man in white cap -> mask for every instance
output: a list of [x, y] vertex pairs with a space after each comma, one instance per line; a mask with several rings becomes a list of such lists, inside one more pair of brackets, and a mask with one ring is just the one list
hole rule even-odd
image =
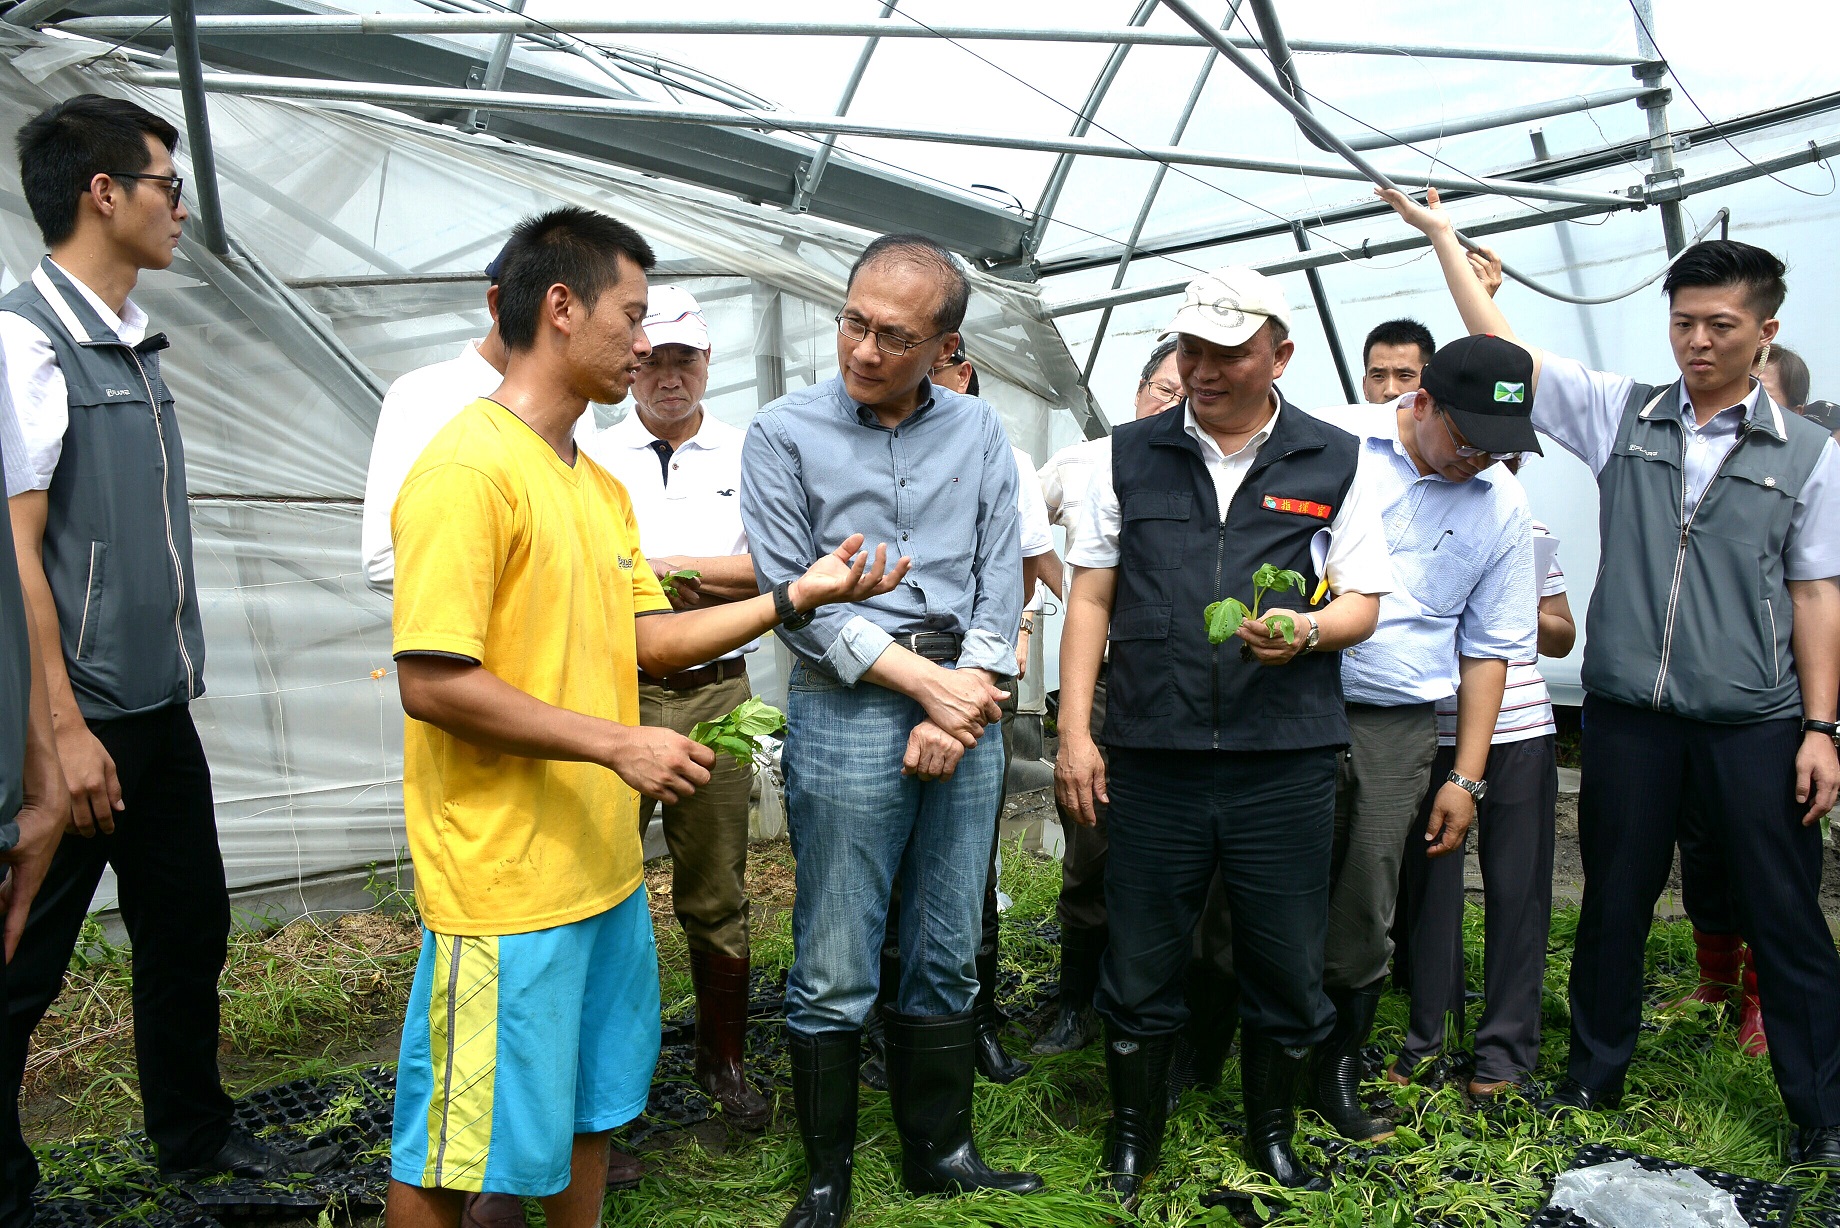
[[[634, 413], [607, 429], [582, 433], [580, 447], [622, 481], [632, 500], [643, 549], [666, 586], [673, 608], [690, 609], [752, 598], [759, 592], [738, 505], [743, 432], [718, 420], [703, 404], [711, 372], [711, 341], [698, 300], [680, 286], [652, 286], [643, 327], [652, 347], [633, 380]], [[766, 1126], [771, 1106], [744, 1076], [744, 1045], [749, 995], [748, 903], [745, 880], [752, 767], [720, 755], [707, 786], [663, 809], [665, 838], [672, 856], [674, 911], [686, 934], [697, 1003], [695, 1075], [734, 1127], [754, 1132]], [[755, 640], [719, 658], [665, 677], [639, 672], [641, 723], [688, 735], [699, 721], [721, 719], [751, 697], [744, 657], [760, 645]]]
[[[1110, 1187], [1128, 1204], [1159, 1157], [1169, 1059], [1188, 1014], [1182, 986], [1192, 934], [1217, 867], [1236, 933], [1247, 1163], [1288, 1187], [1313, 1181], [1292, 1149], [1295, 1097], [1311, 1047], [1329, 1035], [1335, 1014], [1323, 991], [1338, 751], [1351, 741], [1342, 699], [1339, 652], [1371, 635], [1392, 577], [1378, 513], [1361, 480], [1357, 439], [1294, 408], [1273, 387], [1293, 353], [1287, 304], [1277, 284], [1237, 266], [1195, 280], [1170, 327], [1186, 399], [1180, 408], [1114, 430], [1111, 467], [1096, 471], [1087, 494], [1087, 525], [1069, 554], [1074, 575], [1062, 645], [1057, 799], [1084, 824], [1109, 802], [1106, 902], [1111, 925], [1095, 1006], [1107, 1025], [1107, 1065], [1115, 1113], [1104, 1167]], [[1207, 611], [1230, 598], [1254, 605], [1254, 575], [1267, 565], [1303, 575], [1305, 592], [1272, 595], [1260, 613], [1214, 643]], [[1092, 694], [1110, 633], [1110, 669], [1105, 727], [1091, 728]], [[1324, 586], [1334, 599], [1317, 608], [1309, 597]], [[1311, 547], [1325, 528], [1332, 536], [1320, 557]]]

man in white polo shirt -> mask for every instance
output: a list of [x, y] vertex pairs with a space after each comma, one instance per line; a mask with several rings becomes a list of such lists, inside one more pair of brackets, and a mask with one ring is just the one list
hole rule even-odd
[[503, 381], [508, 359], [495, 319], [501, 254], [486, 266], [486, 301], [494, 322], [483, 339], [466, 342], [457, 356], [407, 372], [391, 384], [380, 409], [367, 476], [361, 526], [361, 552], [366, 582], [376, 591], [393, 593], [395, 559], [391, 530], [391, 514], [404, 479], [431, 439], [467, 405], [495, 390]]
[[[755, 597], [759, 592], [738, 505], [743, 432], [716, 419], [701, 403], [710, 379], [711, 345], [706, 321], [695, 298], [680, 286], [652, 286], [643, 327], [652, 347], [634, 380], [634, 413], [608, 429], [582, 431], [578, 445], [627, 486], [646, 555], [666, 586], [673, 608], [686, 609]], [[687, 936], [697, 1003], [695, 1077], [734, 1127], [755, 1132], [766, 1126], [771, 1106], [745, 1078], [743, 1064], [749, 993], [748, 903], [745, 883], [752, 768], [720, 755], [709, 782], [681, 801], [664, 806], [664, 835], [673, 859], [673, 909]], [[758, 640], [711, 662], [663, 678], [640, 673], [641, 723], [688, 734], [699, 721], [720, 719], [751, 697], [744, 656], [758, 647]]]

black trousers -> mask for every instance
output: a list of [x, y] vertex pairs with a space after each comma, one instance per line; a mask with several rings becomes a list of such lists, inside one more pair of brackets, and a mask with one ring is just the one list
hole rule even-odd
[[1110, 848], [1105, 881], [1110, 937], [1096, 997], [1097, 1011], [1114, 1027], [1137, 1036], [1174, 1033], [1188, 1021], [1183, 986], [1193, 935], [1217, 867], [1228, 903], [1241, 1018], [1247, 1026], [1287, 1046], [1309, 1046], [1327, 1037], [1335, 1015], [1322, 987], [1335, 821], [1336, 749], [1322, 749], [1252, 753], [1113, 750], [1109, 762]]
[[[20, 945], [6, 973], [10, 988], [3, 1051], [6, 1095], [18, 1096], [30, 1035], [60, 989], [72, 951], [105, 865], [117, 873], [120, 909], [131, 941], [135, 1049], [146, 1130], [165, 1164], [186, 1166], [208, 1160], [227, 1138], [234, 1107], [221, 1086], [217, 1063], [219, 1032], [218, 978], [225, 960], [231, 914], [216, 829], [208, 765], [187, 707], [177, 706], [91, 726], [116, 765], [125, 808], [115, 816], [115, 833], [87, 838], [65, 835], [31, 912]], [[38, 1170], [14, 1119], [0, 1135], [0, 1188], [31, 1190]]]
[[1570, 985], [1572, 1023], [1569, 1075], [1593, 1088], [1617, 1085], [1635, 1049], [1642, 1006], [1645, 940], [1673, 858], [1678, 816], [1688, 795], [1694, 797], [1713, 832], [1734, 887], [1738, 926], [1755, 954], [1771, 1063], [1791, 1120], [1804, 1127], [1840, 1125], [1840, 958], [1819, 906], [1822, 848], [1818, 827], [1800, 823], [1805, 805], [1794, 802], [1795, 757], [1803, 737], [1794, 718], [1717, 726], [1587, 696], [1584, 708], [1579, 831], [1586, 882]]
[[[1476, 830], [1485, 906], [1484, 968], [1485, 1004], [1475, 1035], [1476, 1079], [1481, 1082], [1512, 1081], [1536, 1069], [1541, 1033], [1543, 979], [1551, 914], [1557, 772], [1554, 736], [1492, 745], [1485, 774], [1489, 790], [1477, 809]], [[1423, 834], [1434, 796], [1455, 762], [1455, 747], [1439, 747], [1420, 821], [1408, 834], [1401, 875], [1398, 923], [1406, 939], [1396, 950], [1395, 965], [1405, 964], [1410, 995], [1409, 1024], [1401, 1056], [1404, 1070], [1435, 1054], [1444, 1046], [1446, 1018], [1454, 1015], [1459, 1033], [1464, 1025], [1466, 979], [1462, 925], [1464, 901], [1464, 856], [1458, 851], [1436, 859], [1427, 856]]]
[[1730, 873], [1719, 855], [1717, 832], [1694, 800], [1690, 798], [1683, 807], [1678, 834], [1682, 905], [1694, 927], [1704, 933], [1726, 935], [1739, 931]]
[[[1107, 923], [1105, 899], [1105, 869], [1109, 845], [1106, 804], [1097, 805], [1097, 823], [1091, 827], [1084, 826], [1057, 803], [1057, 811], [1065, 842], [1062, 860], [1063, 883], [1057, 904], [1057, 919], [1062, 929], [1103, 929]], [[1103, 733], [1107, 699], [1107, 668], [1103, 666], [1094, 687], [1090, 723], [1095, 736]]]

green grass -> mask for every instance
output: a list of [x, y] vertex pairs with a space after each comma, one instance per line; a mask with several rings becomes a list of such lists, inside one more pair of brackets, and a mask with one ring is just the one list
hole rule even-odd
[[[1225, 1208], [1203, 1209], [1201, 1197], [1222, 1185], [1259, 1193], [1277, 1223], [1304, 1225], [1521, 1225], [1580, 1142], [1594, 1141], [1774, 1181], [1785, 1179], [1785, 1120], [1766, 1060], [1743, 1056], [1711, 1011], [1649, 1009], [1622, 1111], [1580, 1116], [1553, 1126], [1523, 1104], [1480, 1115], [1454, 1087], [1391, 1089], [1403, 1126], [1398, 1140], [1371, 1163], [1352, 1165], [1330, 1191], [1291, 1202], [1249, 1172], [1238, 1156], [1239, 1080], [1232, 1060], [1219, 1090], [1188, 1093], [1168, 1127], [1161, 1169], [1147, 1186], [1137, 1219], [1171, 1226], [1231, 1223]], [[976, 1121], [985, 1158], [999, 1167], [1032, 1169], [1045, 1177], [1045, 1191], [1031, 1197], [912, 1198], [898, 1187], [899, 1150], [885, 1094], [862, 1091], [853, 1224], [858, 1228], [996, 1225], [1024, 1228], [1131, 1222], [1088, 1188], [1100, 1162], [1109, 1104], [1100, 1046], [1036, 1062], [1033, 1071], [1011, 1087], [976, 1085]], [[238, 934], [224, 980], [226, 1048], [244, 1072], [237, 1089], [352, 1068], [358, 1047], [400, 1018], [414, 960], [414, 919], [396, 913], [325, 924], [297, 923], [267, 935]], [[774, 1228], [803, 1187], [804, 1167], [789, 1100], [782, 1099], [780, 1123], [767, 1135], [718, 1141], [708, 1130], [667, 1135], [647, 1156], [649, 1174], [639, 1189], [609, 1195], [605, 1223], [636, 1228]], [[74, 1044], [42, 1077], [55, 1077], [72, 1105], [59, 1137], [119, 1133], [134, 1108], [130, 1037], [108, 1030], [126, 1016], [127, 959], [91, 928], [41, 1045]], [[1059, 884], [1059, 864], [1010, 848], [1004, 853], [1004, 887], [1015, 903], [1005, 915], [1004, 957], [1030, 991], [1055, 978], [1057, 952], [1033, 926], [1052, 917]], [[1547, 967], [1541, 1079], [1556, 1080], [1565, 1051], [1566, 986], [1576, 911], [1556, 913]], [[1652, 982], [1668, 1000], [1691, 988], [1691, 932], [1685, 922], [1655, 925], [1647, 943]], [[662, 998], [667, 1019], [693, 1006], [682, 932], [665, 920], [658, 927]], [[792, 958], [789, 912], [760, 907], [752, 924], [755, 966], [781, 970]], [[101, 1184], [146, 1179], [104, 1152], [83, 1147], [59, 1164], [79, 1181]], [[1375, 1039], [1396, 1048], [1405, 1022], [1404, 997], [1386, 995]], [[1481, 913], [1472, 907], [1466, 916], [1471, 987], [1481, 986]], [[757, 863], [791, 864], [782, 845], [755, 849]], [[1011, 1051], [1024, 1051], [1025, 1038], [1011, 1035]]]

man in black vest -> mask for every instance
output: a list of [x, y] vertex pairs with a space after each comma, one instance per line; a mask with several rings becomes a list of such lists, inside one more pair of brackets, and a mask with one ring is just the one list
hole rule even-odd
[[[1288, 1186], [1313, 1180], [1291, 1149], [1296, 1085], [1310, 1047], [1328, 1035], [1335, 1015], [1322, 989], [1337, 751], [1349, 741], [1336, 652], [1370, 636], [1392, 577], [1376, 509], [1362, 497], [1356, 440], [1285, 403], [1273, 385], [1294, 352], [1282, 290], [1252, 270], [1228, 267], [1192, 282], [1171, 327], [1187, 398], [1181, 405], [1114, 431], [1111, 468], [1093, 475], [1063, 638], [1057, 798], [1083, 823], [1092, 823], [1097, 803], [1109, 803], [1110, 851], [1105, 900], [1113, 923], [1096, 1003], [1108, 1030], [1107, 1064], [1115, 1109], [1105, 1171], [1117, 1195], [1131, 1201], [1160, 1151], [1170, 1050], [1187, 1017], [1181, 982], [1193, 929], [1217, 865], [1231, 903], [1240, 976], [1247, 1162]], [[1307, 590], [1213, 644], [1205, 611], [1228, 598], [1255, 605], [1254, 574], [1265, 564], [1303, 574]], [[1092, 693], [1109, 632], [1111, 659], [1104, 762], [1090, 726]], [[1336, 597], [1321, 609], [1305, 608], [1323, 581]], [[1326, 532], [1328, 543], [1313, 562], [1312, 542]]]
[[[210, 772], [188, 705], [202, 693], [203, 645], [178, 417], [158, 361], [167, 341], [129, 297], [142, 270], [170, 266], [187, 215], [172, 155], [178, 133], [166, 120], [123, 100], [85, 94], [54, 106], [25, 124], [17, 135], [22, 187], [50, 252], [25, 283], [0, 300], [0, 365], [20, 452], [7, 454], [9, 509], [27, 617], [34, 620], [72, 816], [9, 967], [8, 1021], [0, 1082], [18, 1089], [30, 1033], [54, 998], [105, 866], [116, 871], [121, 913], [132, 943], [135, 1046], [147, 1133], [167, 1173], [225, 1172], [265, 1179], [324, 1165], [337, 1151], [288, 1157], [237, 1126], [218, 1072], [219, 1012], [217, 981], [225, 958], [231, 913], [215, 825]], [[38, 1168], [14, 1128], [0, 1135], [0, 1189], [32, 1189]]]

